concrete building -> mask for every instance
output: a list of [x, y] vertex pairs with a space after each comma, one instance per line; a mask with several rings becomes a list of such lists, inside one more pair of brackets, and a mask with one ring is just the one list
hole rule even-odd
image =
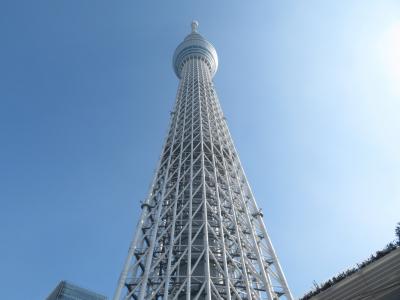
[[314, 296], [307, 299], [312, 300], [400, 300], [400, 247], [382, 257], [376, 260], [349, 276], [334, 284], [330, 287]]

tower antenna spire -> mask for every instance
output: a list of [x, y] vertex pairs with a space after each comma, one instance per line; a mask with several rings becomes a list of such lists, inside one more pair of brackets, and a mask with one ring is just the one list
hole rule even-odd
[[192, 33], [196, 33], [199, 25], [199, 22], [197, 20], [193, 20], [191, 23], [191, 25]]

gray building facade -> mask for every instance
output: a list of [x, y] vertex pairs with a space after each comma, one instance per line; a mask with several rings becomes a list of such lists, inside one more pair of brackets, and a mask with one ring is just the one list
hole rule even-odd
[[307, 299], [312, 300], [400, 300], [400, 247], [399, 247], [388, 254], [380, 258], [325, 290]]

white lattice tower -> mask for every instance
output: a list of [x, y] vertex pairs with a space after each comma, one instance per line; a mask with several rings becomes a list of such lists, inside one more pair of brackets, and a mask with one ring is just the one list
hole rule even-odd
[[260, 299], [293, 299], [262, 219], [262, 214], [256, 203], [240, 162], [220, 106], [212, 80], [218, 66], [218, 58], [214, 47], [197, 32], [198, 23], [193, 21], [192, 31], [176, 49], [173, 60], [175, 72], [180, 79], [177, 96], [170, 127], [148, 198], [141, 206], [142, 212], [113, 300], [128, 299]]

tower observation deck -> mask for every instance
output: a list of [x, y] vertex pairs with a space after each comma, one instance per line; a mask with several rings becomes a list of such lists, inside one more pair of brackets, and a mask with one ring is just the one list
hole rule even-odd
[[180, 81], [170, 126], [155, 175], [147, 198], [141, 205], [142, 211], [113, 300], [128, 299], [187, 299], [269, 299], [293, 299], [263, 221], [263, 216], [256, 203], [228, 129], [212, 80], [218, 68], [218, 57], [214, 46], [198, 33], [198, 23], [194, 20], [191, 32], [176, 49], [173, 58], [173, 68]]

